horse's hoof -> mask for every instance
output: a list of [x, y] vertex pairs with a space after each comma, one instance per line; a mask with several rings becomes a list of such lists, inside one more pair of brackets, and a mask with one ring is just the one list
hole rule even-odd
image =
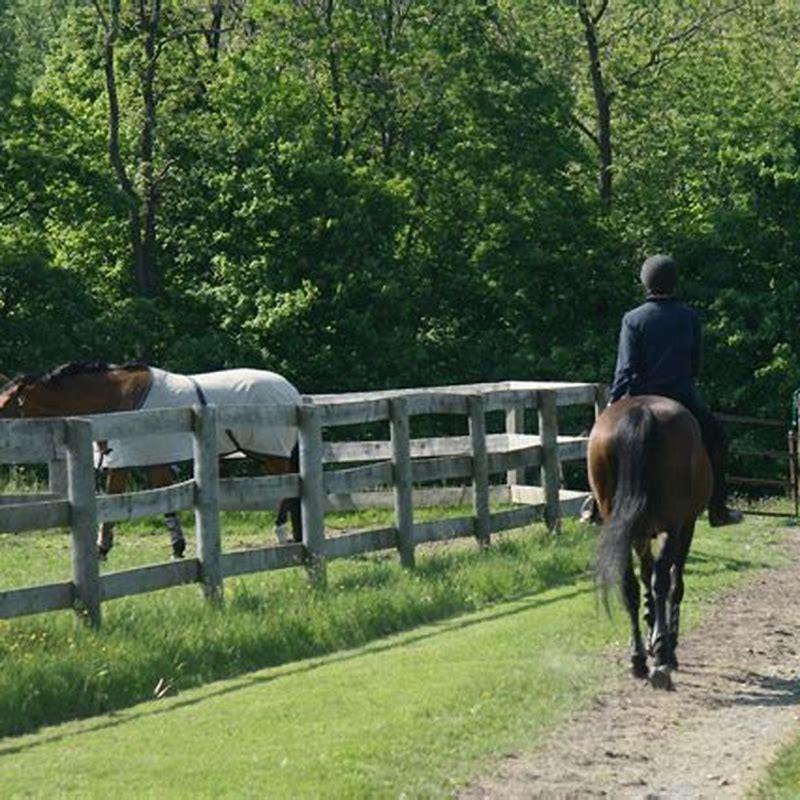
[[275, 526], [275, 533], [279, 543], [284, 544], [289, 543], [290, 540], [289, 535], [288, 524], [280, 524]]
[[673, 686], [670, 673], [671, 671], [669, 667], [665, 665], [661, 665], [653, 668], [650, 673], [649, 678], [651, 685], [656, 689], [669, 691], [673, 690]]
[[183, 559], [186, 546], [186, 542], [182, 540], [173, 544], [173, 550], [172, 559]]
[[107, 559], [107, 551], [104, 550], [100, 548], [98, 548], [98, 560], [101, 561], [105, 562]]
[[676, 656], [673, 655], [666, 660], [665, 665], [674, 671], [679, 669], [679, 664]]
[[637, 679], [647, 679], [649, 675], [645, 656], [633, 656], [631, 659], [631, 676]]

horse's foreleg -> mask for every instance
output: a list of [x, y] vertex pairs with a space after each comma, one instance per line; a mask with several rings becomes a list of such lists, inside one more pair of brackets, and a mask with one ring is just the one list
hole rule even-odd
[[654, 561], [651, 585], [654, 598], [654, 624], [652, 634], [652, 645], [655, 667], [650, 676], [651, 681], [656, 688], [671, 688], [671, 680], [669, 674], [674, 658], [667, 617], [667, 601], [671, 586], [671, 568], [674, 562], [675, 538], [674, 533], [667, 533], [660, 552]]
[[[178, 514], [174, 512], [169, 512], [164, 515], [166, 525], [170, 535], [170, 541], [174, 558], [183, 558], [186, 547], [186, 542]], [[171, 468], [167, 465], [159, 465], [148, 468], [148, 475], [151, 486], [155, 488], [161, 488], [169, 486], [174, 482]]]
[[640, 589], [634, 571], [632, 558], [629, 557], [623, 580], [623, 594], [627, 610], [630, 618], [631, 632], [631, 670], [634, 677], [639, 678], [647, 678], [648, 676], [645, 651], [641, 633], [639, 616], [640, 602]]
[[[302, 542], [303, 538], [301, 506], [300, 497], [289, 499], [285, 501], [288, 505], [292, 524], [292, 534], [295, 542]], [[286, 473], [299, 473], [300, 469], [299, 464], [299, 444], [295, 444], [290, 456], [285, 465]]]
[[[99, 559], [105, 560], [113, 546], [114, 538], [114, 522], [104, 522], [99, 525], [97, 543]], [[129, 477], [129, 470], [125, 469], [109, 469], [107, 473], [106, 482], [106, 494], [118, 494], [124, 491]]]

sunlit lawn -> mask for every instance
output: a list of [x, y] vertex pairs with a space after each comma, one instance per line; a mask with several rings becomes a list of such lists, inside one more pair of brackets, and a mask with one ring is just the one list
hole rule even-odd
[[[0, 679], [0, 720], [14, 720], [5, 733], [110, 709], [131, 709], [5, 741], [0, 750], [0, 779], [7, 793], [99, 795], [112, 791], [123, 796], [429, 796], [448, 792], [500, 752], [536, 742], [551, 725], [623, 670], [628, 628], [622, 613], [607, 621], [597, 604], [588, 570], [596, 532], [570, 524], [555, 538], [538, 527], [498, 537], [490, 551], [480, 552], [471, 541], [422, 549], [415, 572], [401, 570], [393, 553], [332, 563], [328, 590], [313, 592], [300, 568], [228, 582], [226, 608], [216, 612], [204, 605], [195, 586], [107, 603], [103, 628], [98, 634], [76, 628], [69, 613], [46, 615], [3, 625]], [[712, 531], [701, 523], [688, 573], [685, 624], [697, 624], [704, 601], [758, 568], [779, 562], [782, 556], [770, 522], [750, 521], [746, 525]], [[130, 531], [120, 535], [120, 554], [128, 547], [164, 553], [164, 539]], [[246, 544], [259, 536], [244, 519], [233, 535]], [[136, 702], [152, 697], [156, 687], [170, 686], [164, 699], [133, 707]], [[610, 648], [619, 658], [597, 657]]]

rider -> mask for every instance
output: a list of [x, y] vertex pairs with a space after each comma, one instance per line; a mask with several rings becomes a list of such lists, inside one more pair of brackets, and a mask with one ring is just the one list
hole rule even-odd
[[[695, 387], [695, 378], [699, 372], [701, 356], [701, 329], [697, 313], [675, 297], [678, 277], [678, 268], [675, 260], [669, 255], [658, 254], [646, 259], [641, 268], [640, 279], [647, 292], [646, 301], [625, 314], [622, 321], [615, 373], [610, 389], [609, 403], [613, 403], [626, 395], [657, 395], [669, 397], [683, 404], [697, 419], [713, 471], [713, 489], [709, 504], [709, 521], [713, 527], [741, 522], [742, 513], [727, 507], [725, 476], [727, 457], [727, 440], [721, 425], [704, 403]], [[597, 517], [594, 504], [589, 502], [581, 517], [586, 520]]]

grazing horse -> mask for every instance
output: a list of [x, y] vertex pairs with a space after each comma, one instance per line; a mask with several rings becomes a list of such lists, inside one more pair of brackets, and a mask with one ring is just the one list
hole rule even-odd
[[[294, 386], [277, 374], [268, 371], [239, 369], [187, 376], [176, 375], [141, 363], [118, 365], [72, 362], [43, 374], [22, 376], [0, 386], [0, 418], [58, 417], [195, 405], [298, 404], [300, 396]], [[172, 464], [192, 459], [192, 442], [189, 434], [144, 435], [137, 440], [122, 440], [96, 443], [100, 462], [107, 471], [106, 492], [113, 494], [124, 491], [132, 467], [145, 467], [151, 487], [165, 487], [173, 482]], [[218, 451], [221, 456], [239, 452], [258, 462], [267, 474], [282, 474], [297, 471], [298, 454], [296, 429], [290, 428], [240, 428], [219, 430]], [[276, 532], [280, 541], [284, 541], [287, 517], [291, 517], [293, 538], [298, 542], [302, 539], [299, 500], [286, 499], [279, 506]], [[175, 558], [183, 557], [185, 540], [177, 513], [165, 514]], [[105, 558], [113, 545], [113, 523], [103, 522], [98, 533], [98, 549], [101, 558]]]
[[[678, 642], [680, 607], [684, 592], [683, 573], [697, 518], [709, 500], [712, 485], [711, 468], [696, 419], [684, 406], [670, 399], [657, 396], [626, 397], [608, 407], [596, 421], [588, 443], [589, 480], [605, 524], [598, 544], [597, 577], [605, 600], [610, 587], [621, 586], [631, 625], [631, 669], [634, 677], [649, 678], [654, 687], [671, 689], [670, 671], [678, 666], [675, 652]], [[645, 617], [650, 631], [649, 648], [654, 660], [653, 670], [648, 673], [647, 656], [640, 629], [639, 616], [640, 594], [633, 567], [632, 550], [638, 554], [646, 607]]]

